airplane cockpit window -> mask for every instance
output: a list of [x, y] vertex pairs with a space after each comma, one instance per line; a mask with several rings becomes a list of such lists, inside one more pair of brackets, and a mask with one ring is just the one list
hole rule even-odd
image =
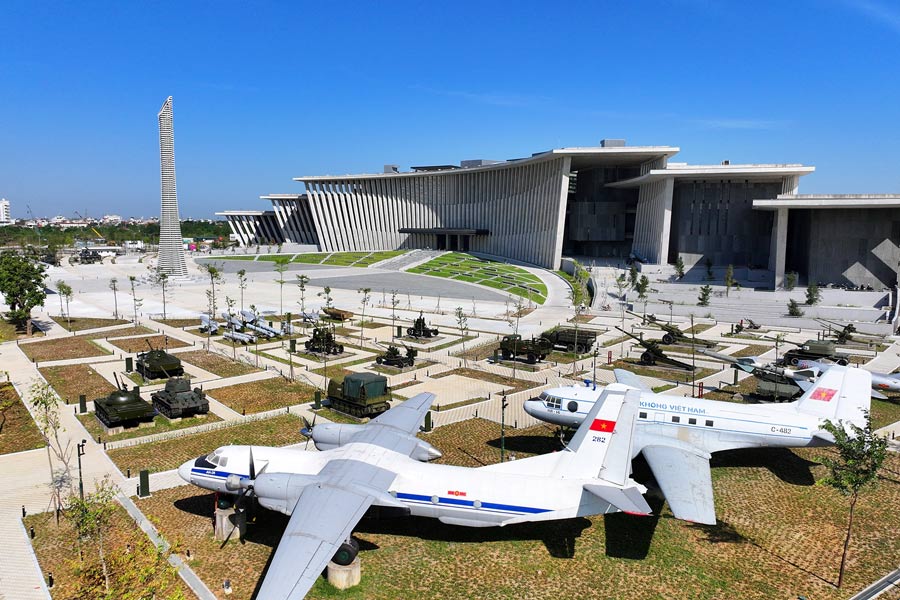
[[[220, 460], [221, 450], [218, 449], [207, 455], [206, 460], [211, 463], [218, 466], [220, 464]], [[222, 464], [224, 465], [224, 461]], [[225, 460], [227, 459], [222, 459]]]
[[542, 392], [540, 395], [540, 399], [544, 401], [545, 405], [549, 408], [554, 409], [560, 409], [562, 402], [560, 398], [552, 396], [546, 392]]
[[219, 466], [221, 467], [225, 467], [227, 466], [228, 458], [227, 456], [223, 457], [222, 457], [220, 463], [219, 461]]

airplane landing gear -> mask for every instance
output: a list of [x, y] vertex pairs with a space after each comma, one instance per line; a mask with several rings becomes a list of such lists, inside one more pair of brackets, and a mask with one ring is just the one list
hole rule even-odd
[[359, 542], [350, 536], [341, 545], [333, 557], [332, 560], [335, 564], [345, 566], [349, 565], [354, 561], [358, 554], [359, 550]]

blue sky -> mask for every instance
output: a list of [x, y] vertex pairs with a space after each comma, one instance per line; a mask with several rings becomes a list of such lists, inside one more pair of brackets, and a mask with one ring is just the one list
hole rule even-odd
[[39, 216], [116, 213], [127, 217], [159, 214], [159, 164], [156, 113], [167, 96], [173, 95], [178, 189], [182, 216], [210, 217], [215, 210], [265, 208], [260, 194], [303, 191], [291, 178], [299, 175], [379, 172], [384, 164], [458, 163], [461, 159], [518, 157], [555, 147], [597, 144], [602, 137], [625, 138], [633, 145], [677, 145], [683, 150], [674, 160], [696, 163], [741, 162], [799, 162], [816, 166], [817, 172], [801, 181], [801, 193], [900, 193], [900, 3], [880, 0], [597, 2], [315, 2], [3, 2], [0, 8], [0, 196], [11, 200], [14, 216], [26, 217], [26, 202]]

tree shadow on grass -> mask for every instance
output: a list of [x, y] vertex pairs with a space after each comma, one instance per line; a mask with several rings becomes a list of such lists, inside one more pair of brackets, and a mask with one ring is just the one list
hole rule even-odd
[[789, 449], [785, 448], [750, 448], [748, 449], [731, 450], [714, 453], [710, 462], [711, 468], [734, 468], [761, 467], [769, 469], [772, 473], [784, 482], [794, 485], [810, 486], [816, 483], [811, 468], [819, 463], [802, 458]]

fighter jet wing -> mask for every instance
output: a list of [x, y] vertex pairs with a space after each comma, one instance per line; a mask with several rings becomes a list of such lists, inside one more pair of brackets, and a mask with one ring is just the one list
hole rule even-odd
[[614, 374], [617, 382], [647, 392], [653, 393], [651, 388], [650, 388], [641, 381], [637, 375], [626, 370], [616, 368], [618, 369], [614, 369]]
[[383, 425], [395, 428], [409, 434], [415, 434], [422, 423], [426, 414], [435, 398], [435, 394], [427, 393], [421, 393], [404, 402], [373, 419], [366, 429], [370, 429], [374, 425]]
[[673, 515], [677, 518], [698, 523], [714, 525], [716, 520], [709, 462], [709, 455], [686, 444], [681, 445], [662, 444], [645, 446], [642, 451], [668, 503]]

